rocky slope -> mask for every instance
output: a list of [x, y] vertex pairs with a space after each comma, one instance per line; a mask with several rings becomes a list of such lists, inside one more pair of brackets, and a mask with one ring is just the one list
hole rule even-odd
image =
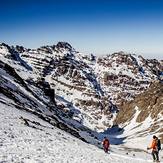
[[[0, 85], [2, 89], [1, 96], [4, 96], [13, 101], [20, 107], [27, 108], [48, 115], [58, 114], [69, 118], [69, 120], [88, 127], [94, 130], [102, 131], [113, 125], [113, 122], [119, 109], [116, 105], [120, 105], [125, 101], [133, 100], [136, 95], [141, 93], [150, 86], [149, 85], [155, 81], [159, 81], [162, 79], [163, 65], [162, 61], [154, 60], [147, 60], [142, 57], [121, 52], [110, 55], [99, 57], [92, 55], [85, 55], [78, 52], [69, 44], [64, 42], [60, 42], [56, 45], [48, 46], [44, 46], [37, 49], [27, 49], [21, 46], [9, 46], [3, 43], [0, 45], [1, 75], [1, 81]], [[3, 102], [5, 101], [3, 97]]]
[[134, 116], [135, 120], [133, 125], [132, 123], [132, 128], [129, 130], [135, 130], [135, 131], [134, 135], [138, 137], [144, 137], [148, 135], [149, 135], [149, 133], [153, 134], [157, 134], [162, 140], [163, 142], [163, 127], [162, 129], [163, 123], [163, 83], [161, 82], [155, 82], [150, 85], [149, 89], [145, 91], [140, 95], [136, 96], [136, 98], [130, 102], [124, 103], [120, 106], [119, 105], [120, 111], [118, 115], [117, 114], [116, 120], [115, 122], [125, 128], [127, 128], [132, 122]]

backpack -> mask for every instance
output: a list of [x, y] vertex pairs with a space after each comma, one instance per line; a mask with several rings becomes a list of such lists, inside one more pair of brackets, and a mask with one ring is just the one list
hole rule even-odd
[[161, 143], [160, 139], [158, 139], [157, 144], [157, 149], [160, 150], [161, 150]]
[[110, 143], [108, 139], [106, 139], [103, 141], [103, 145], [109, 147]]

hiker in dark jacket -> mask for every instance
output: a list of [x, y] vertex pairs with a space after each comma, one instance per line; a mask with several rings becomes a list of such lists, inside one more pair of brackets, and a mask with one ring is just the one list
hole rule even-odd
[[109, 149], [110, 143], [108, 138], [104, 137], [103, 141], [102, 142], [103, 147], [105, 152], [107, 153]]

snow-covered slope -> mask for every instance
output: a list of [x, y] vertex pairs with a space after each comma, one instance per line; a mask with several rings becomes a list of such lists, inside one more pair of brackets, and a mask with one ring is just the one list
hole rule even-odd
[[152, 162], [149, 154], [142, 151], [129, 151], [126, 149], [112, 145], [110, 154], [106, 154], [99, 148], [95, 146], [88, 144], [57, 128], [48, 123], [34, 115], [28, 112], [22, 111], [10, 106], [5, 105], [0, 103], [0, 139], [0, 161], [10, 163], [10, 162], [15, 163], [19, 162], [30, 163], [38, 163], [42, 162], [47, 163], [80, 163], [104, 163], [108, 162], [119, 163], [141, 163]]
[[80, 123], [72, 119], [69, 112], [66, 113], [63, 111], [57, 106], [52, 98], [54, 92], [46, 85], [45, 84], [46, 88], [41, 88], [43, 87], [45, 83], [38, 83], [36, 88], [36, 84], [32, 87], [29, 86], [29, 83], [27, 83], [18, 75], [14, 69], [7, 64], [1, 61], [0, 62], [0, 70], [1, 74], [0, 79], [0, 103], [3, 103], [7, 107], [8, 105], [14, 108], [18, 109], [23, 110], [37, 116], [43, 120], [49, 123], [54, 126], [56, 126], [61, 129], [64, 130], [77, 137], [84, 141], [86, 141], [82, 136], [81, 138], [80, 132], [84, 130], [84, 131], [88, 132], [88, 135], [93, 133], [86, 127], [85, 127]]

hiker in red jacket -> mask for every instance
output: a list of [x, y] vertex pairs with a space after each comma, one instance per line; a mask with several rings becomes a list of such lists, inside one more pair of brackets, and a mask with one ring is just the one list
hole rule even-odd
[[105, 137], [104, 138], [102, 142], [103, 147], [105, 152], [107, 153], [110, 145], [109, 139]]

